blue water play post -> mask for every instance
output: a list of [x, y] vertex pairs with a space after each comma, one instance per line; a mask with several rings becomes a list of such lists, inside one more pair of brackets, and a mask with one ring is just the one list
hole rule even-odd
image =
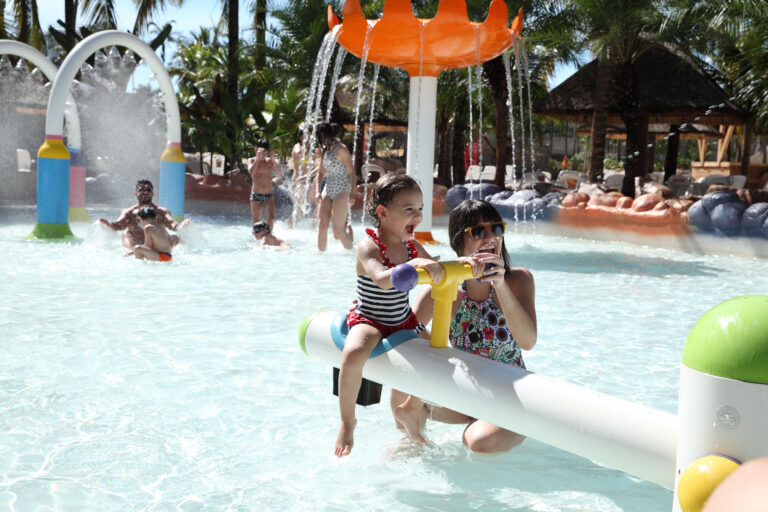
[[[148, 64], [158, 82], [162, 94], [166, 112], [167, 132], [167, 146], [161, 157], [161, 172], [159, 188], [159, 204], [167, 207], [175, 217], [180, 218], [184, 215], [185, 160], [180, 148], [181, 132], [179, 110], [172, 82], [162, 62], [148, 45], [131, 34], [115, 30], [94, 33], [77, 44], [63, 62], [53, 83], [47, 107], [45, 141], [38, 152], [37, 224], [30, 237], [53, 240], [72, 238], [68, 223], [68, 214], [62, 213], [62, 203], [69, 207], [69, 154], [62, 140], [64, 110], [70, 87], [79, 69], [89, 56], [101, 49], [113, 45], [124, 46], [135, 53]], [[64, 162], [67, 168], [66, 177], [62, 173]]]

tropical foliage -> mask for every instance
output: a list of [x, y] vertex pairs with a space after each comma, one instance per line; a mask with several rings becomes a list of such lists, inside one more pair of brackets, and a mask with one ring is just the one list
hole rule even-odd
[[[510, 22], [521, 6], [524, 11], [524, 42], [527, 50], [530, 90], [520, 91], [515, 58], [512, 54], [512, 82], [508, 86], [503, 57], [482, 64], [482, 88], [472, 75], [474, 97], [472, 127], [469, 118], [469, 71], [451, 69], [440, 74], [437, 107], [437, 146], [438, 180], [448, 185], [464, 180], [463, 148], [479, 132], [495, 134], [495, 161], [498, 183], [502, 185], [504, 164], [513, 163], [518, 173], [548, 165], [549, 155], [542, 151], [541, 131], [552, 121], [528, 117], [527, 108], [547, 92], [556, 65], [598, 59], [599, 65], [593, 98], [594, 108], [586, 170], [593, 179], [601, 173], [605, 155], [605, 105], [610, 101], [619, 105], [627, 133], [627, 148], [625, 193], [632, 194], [631, 179], [643, 172], [635, 155], [644, 152], [633, 62], [656, 44], [671, 44], [701, 64], [747, 114], [747, 126], [741, 134], [743, 160], [749, 156], [752, 133], [763, 134], [768, 130], [768, 11], [761, 0], [526, 0], [508, 3]], [[170, 69], [177, 81], [184, 128], [184, 145], [187, 150], [223, 152], [232, 170], [237, 169], [257, 138], [267, 138], [282, 152], [287, 153], [305, 116], [315, 60], [326, 32], [328, 5], [341, 14], [341, 0], [284, 0], [276, 4], [255, 0], [244, 4], [252, 29], [239, 33], [242, 13], [238, 2], [221, 1], [221, 21], [217, 26], [174, 37], [170, 25], [156, 26], [152, 21], [166, 5], [179, 5], [181, 0], [137, 0], [133, 33], [152, 37], [152, 47], [175, 46]], [[34, 0], [0, 0], [0, 37], [18, 39], [62, 56], [81, 39], [96, 30], [115, 27], [117, 23], [113, 0], [65, 0], [65, 18], [44, 37]], [[331, 120], [349, 127], [355, 116], [354, 103], [358, 87], [364, 87], [359, 118], [367, 120], [370, 102], [375, 100], [374, 116], [377, 120], [406, 121], [408, 76], [401, 70], [379, 69], [375, 99], [371, 94], [372, 65], [365, 70], [363, 84], [359, 83], [360, 60], [348, 55], [341, 69], [338, 93], [323, 110], [330, 109]], [[412, 0], [414, 15], [429, 19], [437, 13], [438, 0]], [[466, 0], [468, 16], [474, 21], [484, 20], [489, 0]], [[365, 16], [372, 19], [381, 16], [384, 0], [362, 1]], [[520, 134], [537, 136], [535, 156]], [[514, 108], [514, 122], [509, 126], [509, 107]], [[362, 144], [355, 161], [362, 164]], [[361, 143], [362, 131], [352, 134]], [[324, 86], [327, 92], [331, 71]], [[78, 15], [85, 23], [77, 25]]]

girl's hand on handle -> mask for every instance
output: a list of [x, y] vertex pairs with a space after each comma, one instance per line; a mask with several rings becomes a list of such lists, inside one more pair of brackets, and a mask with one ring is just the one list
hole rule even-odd
[[464, 264], [468, 264], [472, 267], [473, 273], [474, 278], [480, 278], [483, 274], [485, 267], [483, 263], [478, 258], [474, 256], [468, 257], [460, 257], [456, 260]]
[[421, 268], [427, 271], [434, 284], [438, 284], [442, 279], [445, 272], [442, 266], [438, 262], [431, 259], [423, 258], [416, 258], [409, 261], [408, 263], [415, 268]]
[[506, 271], [502, 258], [496, 254], [490, 253], [477, 253], [474, 257], [483, 266], [483, 271], [479, 280], [486, 283], [490, 283], [494, 286], [496, 286], [503, 282]]

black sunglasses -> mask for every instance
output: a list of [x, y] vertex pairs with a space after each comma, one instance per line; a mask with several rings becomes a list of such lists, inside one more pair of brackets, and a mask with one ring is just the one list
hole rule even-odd
[[479, 240], [485, 237], [488, 232], [493, 236], [503, 236], [505, 232], [505, 222], [499, 221], [500, 222], [482, 223], [464, 229], [474, 240]]

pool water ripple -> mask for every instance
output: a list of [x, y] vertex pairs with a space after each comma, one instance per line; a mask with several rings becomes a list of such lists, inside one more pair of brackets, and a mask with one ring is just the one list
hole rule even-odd
[[[22, 210], [0, 218], [0, 268], [6, 299], [0, 305], [0, 343], [5, 354], [0, 383], [0, 510], [350, 510], [550, 510], [641, 511], [670, 509], [671, 492], [530, 439], [513, 452], [489, 458], [468, 454], [460, 441], [462, 426], [428, 423], [428, 446], [413, 446], [393, 427], [386, 390], [381, 405], [360, 409], [353, 456], [341, 461], [331, 455], [338, 426], [338, 405], [331, 391], [331, 369], [306, 357], [297, 346], [298, 325], [315, 310], [348, 311], [355, 293], [354, 255], [331, 242], [325, 255], [315, 251], [315, 235], [309, 221], [290, 231], [280, 222], [275, 231], [294, 246], [289, 252], [262, 250], [253, 243], [243, 216], [195, 217], [188, 243], [177, 248], [172, 264], [144, 263], [125, 258], [118, 237], [94, 225], [72, 225], [82, 243], [71, 244], [22, 242], [34, 220]], [[723, 300], [745, 294], [766, 292], [768, 277], [765, 260], [703, 256], [659, 249], [534, 235], [506, 236], [513, 264], [529, 267], [536, 279], [539, 340], [534, 350], [523, 355], [530, 370], [669, 412], [676, 412], [680, 358], [687, 333], [703, 313]], [[455, 259], [448, 245], [428, 247], [445, 260]], [[116, 218], [116, 209], [106, 209], [96, 215]], [[445, 228], [437, 228], [436, 239], [446, 240]]]

